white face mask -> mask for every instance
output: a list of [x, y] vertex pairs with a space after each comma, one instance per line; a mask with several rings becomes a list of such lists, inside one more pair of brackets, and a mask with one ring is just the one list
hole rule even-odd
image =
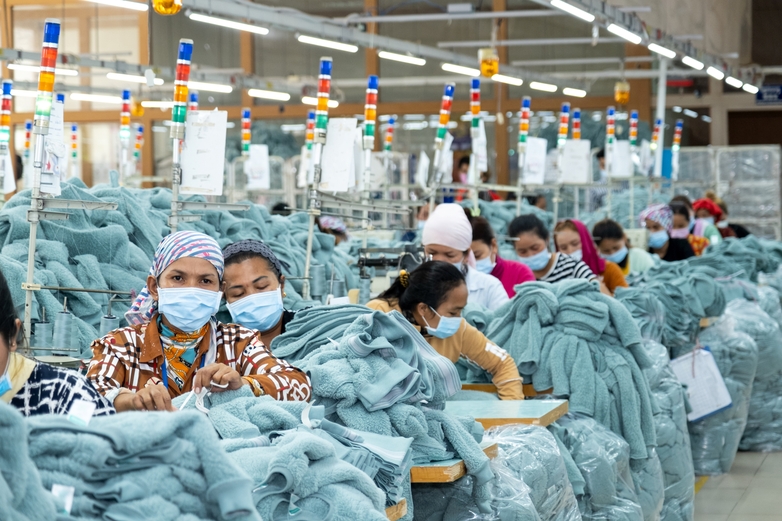
[[581, 261], [582, 259], [583, 252], [581, 249], [574, 251], [569, 254], [570, 257], [577, 261]]

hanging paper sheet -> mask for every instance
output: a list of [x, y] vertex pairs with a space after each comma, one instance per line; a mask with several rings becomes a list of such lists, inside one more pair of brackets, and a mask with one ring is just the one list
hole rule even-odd
[[49, 130], [44, 140], [44, 162], [42, 167], [40, 192], [58, 196], [61, 194], [61, 184], [67, 171], [65, 162], [66, 150], [63, 135], [64, 118], [63, 113], [63, 104], [59, 102], [53, 102], [52, 106], [49, 124]]
[[439, 168], [439, 172], [442, 172], [441, 182], [446, 184], [453, 182], [452, 175], [453, 177], [453, 152], [451, 149], [454, 139], [453, 135], [449, 132], [446, 132], [443, 142], [443, 146]]
[[559, 170], [559, 184], [589, 184], [591, 177], [591, 142], [588, 140], [578, 140], [570, 139], [565, 142], [562, 153], [560, 157]]
[[260, 144], [251, 144], [249, 148], [249, 157], [244, 166], [247, 182], [246, 189], [251, 190], [267, 190], [271, 188], [270, 177], [270, 168], [268, 146]]
[[421, 151], [418, 160], [417, 168], [416, 173], [416, 179], [419, 185], [424, 189], [428, 189], [428, 175], [430, 164], [430, 160], [428, 156], [425, 151]]
[[523, 178], [523, 184], [536, 185], [540, 185], [545, 184], [545, 176], [546, 170], [548, 141], [546, 139], [534, 137], [528, 137], [527, 140]]
[[651, 149], [651, 143], [647, 140], [642, 140], [640, 147], [640, 161], [642, 174], [645, 176], [649, 176], [651, 175], [654, 164], [655, 157]]
[[611, 179], [629, 179], [632, 175], [633, 171], [633, 167], [631, 155], [630, 143], [626, 140], [616, 141], [613, 145], [612, 162]]
[[227, 120], [227, 111], [188, 111], [187, 116], [184, 144], [181, 161], [182, 173], [181, 194], [222, 195], [224, 179], [225, 151]]
[[[487, 140], [483, 118], [479, 120], [479, 137], [472, 141], [472, 150], [476, 159], [476, 172], [479, 178], [480, 173], [488, 171], [488, 161]], [[474, 184], [477, 183], [478, 179], [470, 181]]]
[[687, 416], [689, 421], [693, 422], [714, 414], [731, 406], [732, 401], [724, 380], [710, 350], [706, 347], [676, 358], [670, 362], [672, 369], [681, 383], [685, 386], [691, 408], [691, 412]]
[[328, 120], [326, 143], [323, 148], [322, 158], [320, 190], [331, 192], [346, 192], [351, 186], [351, 178], [355, 184], [354, 175], [354, 149], [355, 133], [357, 122], [357, 118], [333, 118]]
[[16, 183], [14, 171], [14, 162], [10, 154], [6, 154], [2, 159], [4, 166], [3, 190], [3, 194], [8, 194], [16, 190]]

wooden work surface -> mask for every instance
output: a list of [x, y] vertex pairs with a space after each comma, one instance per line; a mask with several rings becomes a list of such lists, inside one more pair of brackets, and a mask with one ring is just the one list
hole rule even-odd
[[396, 504], [386, 508], [386, 515], [389, 521], [397, 521], [403, 517], [407, 514], [407, 506], [406, 499], [403, 498]]
[[[412, 467], [411, 472], [411, 483], [451, 483], [466, 475], [467, 471], [464, 461], [461, 459], [454, 459], [419, 465]], [[498, 453], [498, 447], [496, 443], [485, 442], [480, 445], [484, 452], [490, 459], [494, 459]]]
[[445, 412], [455, 416], [468, 416], [473, 417], [487, 429], [491, 427], [512, 424], [528, 424], [546, 427], [568, 412], [568, 400], [509, 400], [487, 401], [480, 400], [478, 401], [450, 401], [446, 402]]
[[[497, 389], [495, 385], [490, 383], [466, 383], [462, 382], [462, 390], [467, 390], [484, 392], [497, 394]], [[535, 390], [532, 384], [523, 384], [523, 392], [525, 397], [534, 397], [540, 394], [550, 394], [550, 390], [539, 393]]]

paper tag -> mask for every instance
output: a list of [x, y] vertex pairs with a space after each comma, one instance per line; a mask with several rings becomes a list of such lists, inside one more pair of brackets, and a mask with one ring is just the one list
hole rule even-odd
[[534, 137], [528, 137], [524, 162], [523, 184], [529, 184], [540, 185], [545, 184], [545, 179], [548, 141], [546, 139]]
[[245, 189], [252, 190], [267, 190], [271, 188], [270, 177], [270, 167], [268, 146], [260, 144], [250, 144], [249, 157], [244, 166], [247, 183]]
[[[476, 173], [479, 174], [488, 170], [488, 161], [487, 140], [484, 123], [482, 117], [479, 121], [479, 137], [475, 140], [473, 140], [472, 146], [472, 150], [476, 158]], [[476, 184], [479, 177], [475, 181]]]
[[180, 193], [184, 195], [192, 194], [207, 195], [222, 195], [224, 178], [226, 133], [227, 123], [227, 111], [188, 111], [184, 144], [181, 161], [182, 175]]
[[630, 145], [629, 141], [625, 140], [615, 141], [613, 150], [611, 156], [611, 171], [610, 175], [612, 179], [627, 179], [631, 177], [633, 172], [633, 168]]
[[416, 174], [416, 178], [418, 182], [419, 186], [425, 189], [428, 188], [428, 175], [430, 164], [430, 160], [425, 151], [421, 151], [418, 160]]
[[335, 192], [346, 192], [351, 186], [351, 177], [355, 184], [354, 161], [354, 149], [355, 131], [357, 123], [357, 118], [333, 118], [328, 121], [327, 132], [327, 141], [323, 148], [321, 167], [321, 180], [319, 188], [324, 191]]
[[51, 492], [58, 499], [63, 503], [63, 513], [70, 515], [73, 503], [75, 491], [75, 487], [61, 485], [57, 484], [53, 484]]
[[445, 184], [452, 183], [453, 181], [453, 152], [451, 149], [454, 139], [453, 135], [449, 132], [447, 132], [443, 140], [443, 146], [440, 158], [440, 165], [435, 165], [438, 171], [442, 173], [441, 182]]
[[3, 194], [7, 194], [16, 191], [16, 181], [14, 172], [13, 167], [13, 162], [10, 154], [6, 154], [5, 156], [0, 159], [3, 161], [4, 167], [4, 174], [2, 190], [3, 190]]
[[72, 404], [68, 413], [68, 420], [78, 425], [87, 426], [90, 422], [96, 408], [96, 403], [77, 399]]
[[44, 159], [41, 174], [41, 184], [40, 188], [41, 192], [57, 196], [61, 195], [61, 182], [64, 178], [66, 164], [63, 157], [65, 154], [65, 147], [63, 139], [63, 104], [58, 102], [54, 102], [51, 109], [48, 134], [44, 138]]
[[294, 503], [299, 499], [297, 495], [293, 494], [291, 494], [289, 504], [289, 515], [291, 516], [295, 515], [299, 513], [301, 509]]
[[711, 352], [705, 347], [672, 360], [670, 365], [680, 382], [686, 386], [686, 390], [692, 410], [687, 416], [688, 420], [692, 422], [699, 420], [732, 406], [732, 400], [723, 378]]
[[591, 180], [590, 171], [591, 173], [591, 142], [588, 140], [575, 140], [571, 139], [566, 141], [559, 159], [559, 182], [562, 184], [588, 184]]
[[346, 305], [350, 304], [350, 298], [346, 296], [347, 297], [332, 297], [329, 302], [328, 305]]

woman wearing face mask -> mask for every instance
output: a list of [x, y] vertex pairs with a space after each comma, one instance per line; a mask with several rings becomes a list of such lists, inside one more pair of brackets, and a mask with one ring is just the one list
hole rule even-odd
[[609, 294], [613, 295], [616, 288], [628, 286], [621, 269], [617, 264], [606, 260], [598, 256], [592, 237], [584, 224], [577, 220], [565, 220], [558, 223], [555, 228], [554, 235], [556, 249], [578, 261], [583, 261], [605, 286]]
[[428, 261], [409, 273], [402, 271], [390, 288], [368, 304], [370, 308], [385, 312], [396, 310], [402, 312], [410, 322], [420, 330], [430, 345], [440, 354], [455, 363], [461, 356], [475, 363], [491, 374], [501, 400], [523, 400], [522, 382], [515, 363], [508, 353], [488, 340], [482, 333], [461, 318], [461, 313], [468, 301], [468, 292], [464, 277], [460, 271], [447, 262]]
[[649, 253], [640, 248], [628, 247], [628, 241], [620, 224], [610, 219], [605, 219], [595, 224], [592, 234], [600, 255], [604, 259], [618, 265], [624, 276], [634, 273], [642, 273], [654, 266], [654, 260]]
[[705, 249], [710, 244], [706, 238], [697, 236], [690, 232], [689, 210], [682, 202], [672, 201], [669, 205], [672, 211], [673, 217], [672, 223], [673, 227], [670, 236], [675, 239], [681, 239], [686, 238], [693, 250], [695, 256], [700, 256]]
[[109, 401], [99, 394], [85, 377], [75, 371], [46, 364], [27, 358], [17, 352], [17, 339], [22, 323], [17, 317], [11, 294], [2, 272], [0, 272], [0, 400], [14, 407], [24, 416], [31, 416], [43, 414], [68, 414], [75, 401], [86, 401], [95, 405], [93, 416], [114, 414], [114, 409]]
[[482, 306], [490, 310], [495, 310], [510, 299], [499, 279], [477, 270], [474, 254], [471, 249], [472, 241], [472, 227], [462, 207], [456, 204], [441, 204], [434, 211], [426, 222], [422, 235], [422, 243], [426, 254], [431, 260], [448, 262], [453, 265], [464, 274], [468, 292], [468, 302]]
[[557, 252], [552, 254], [549, 250], [549, 232], [542, 221], [534, 215], [529, 214], [517, 217], [509, 224], [508, 234], [514, 241], [514, 246], [519, 260], [530, 268], [538, 281], [554, 283], [562, 280], [579, 278], [597, 282], [597, 277], [586, 264], [567, 255]]
[[112, 402], [119, 412], [131, 410], [173, 410], [171, 399], [190, 391], [200, 392], [203, 387], [216, 392], [248, 385], [256, 396], [267, 395], [279, 400], [309, 400], [311, 393], [309, 379], [303, 372], [274, 357], [261, 341], [260, 334], [235, 324], [222, 324], [213, 317], [219, 307], [222, 296], [220, 288], [224, 267], [223, 254], [215, 240], [199, 232], [183, 231], [165, 237], [157, 248], [146, 286], [125, 316], [131, 326], [113, 331], [92, 343], [93, 357], [87, 375], [97, 390]]
[[693, 235], [704, 237], [708, 240], [710, 244], [717, 244], [722, 241], [722, 236], [719, 230], [714, 224], [722, 219], [722, 212], [718, 205], [712, 199], [708, 198], [709, 195], [716, 197], [713, 193], [706, 192], [708, 197], [696, 200], [693, 204], [696, 219], [696, 223], [693, 230]]
[[254, 240], [245, 240], [227, 246], [223, 251], [225, 266], [223, 289], [228, 309], [234, 322], [250, 329], [259, 331], [264, 345], [270, 346], [273, 339], [285, 332], [286, 325], [294, 318], [295, 313], [284, 309], [283, 304], [285, 278], [282, 274], [282, 265], [269, 246], [262, 242]]
[[522, 263], [503, 259], [498, 255], [498, 244], [491, 226], [485, 218], [475, 217], [471, 220], [473, 232], [473, 239], [471, 247], [476, 259], [476, 269], [481, 272], [489, 274], [500, 280], [509, 297], [515, 296], [515, 286], [527, 282], [534, 281], [535, 277], [531, 269]]
[[716, 202], [722, 211], [722, 218], [716, 225], [723, 237], [724, 238], [731, 237], [744, 238], [751, 234], [748, 229], [741, 225], [729, 222], [729, 214], [727, 205], [722, 199], [717, 198]]
[[670, 207], [664, 204], [655, 204], [642, 211], [639, 217], [640, 225], [646, 227], [649, 233], [648, 243], [649, 247], [649, 253], [657, 254], [664, 261], [672, 262], [686, 259], [694, 256], [693, 250], [686, 238], [671, 238], [670, 233], [672, 229], [673, 213]]

